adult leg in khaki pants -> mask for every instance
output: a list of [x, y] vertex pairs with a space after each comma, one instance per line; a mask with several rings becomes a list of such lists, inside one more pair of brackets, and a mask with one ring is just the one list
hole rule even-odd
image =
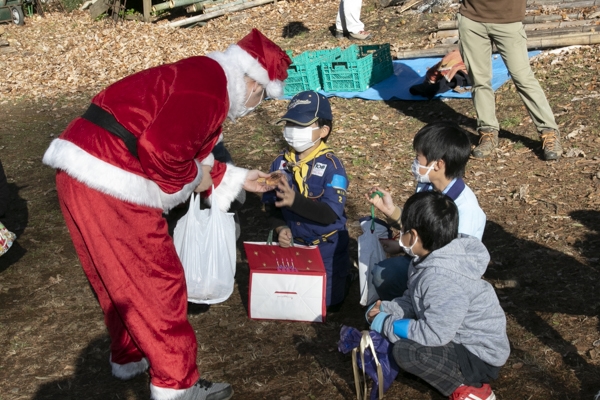
[[499, 126], [495, 113], [495, 97], [491, 84], [492, 76], [491, 55], [493, 42], [501, 56], [512, 78], [516, 88], [543, 140], [544, 156], [546, 160], [558, 159], [562, 151], [558, 130], [551, 108], [543, 91], [531, 68], [527, 51], [526, 36], [522, 22], [501, 24], [487, 23], [482, 23], [471, 20], [459, 14], [459, 32], [461, 53], [466, 66], [473, 81], [473, 99], [478, 121], [478, 130], [483, 133], [480, 147], [484, 144], [486, 132], [495, 132], [495, 141], [486, 142], [487, 147], [495, 147], [497, 143], [497, 133]]

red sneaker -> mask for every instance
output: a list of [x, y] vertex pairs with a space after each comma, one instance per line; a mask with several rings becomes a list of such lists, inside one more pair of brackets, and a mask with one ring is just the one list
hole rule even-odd
[[491, 388], [489, 384], [483, 384], [482, 387], [478, 388], [471, 386], [462, 385], [455, 390], [449, 397], [450, 400], [493, 400], [497, 399]]

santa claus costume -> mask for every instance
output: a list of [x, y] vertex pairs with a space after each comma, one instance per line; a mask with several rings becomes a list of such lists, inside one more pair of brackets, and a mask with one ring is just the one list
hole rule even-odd
[[139, 72], [112, 84], [93, 98], [91, 107], [82, 117], [76, 118], [46, 151], [42, 162], [57, 169], [56, 181], [60, 206], [82, 266], [99, 300], [111, 339], [110, 358], [113, 375], [126, 380], [149, 369], [151, 380], [151, 397], [156, 400], [229, 399], [233, 392], [228, 384], [213, 383], [200, 379], [196, 363], [197, 347], [195, 334], [187, 319], [187, 296], [183, 269], [175, 250], [163, 213], [186, 200], [203, 179], [201, 165], [212, 165], [211, 175], [219, 205], [228, 206], [242, 190], [249, 171], [214, 161], [211, 151], [219, 139], [225, 118], [234, 120], [252, 110], [245, 105], [249, 98], [245, 76], [262, 86], [270, 97], [280, 97], [291, 60], [279, 47], [254, 28], [251, 33], [225, 51], [185, 59]]

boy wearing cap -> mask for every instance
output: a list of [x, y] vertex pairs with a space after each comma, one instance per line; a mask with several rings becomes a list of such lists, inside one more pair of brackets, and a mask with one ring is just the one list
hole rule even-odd
[[56, 180], [59, 203], [81, 264], [102, 308], [111, 341], [110, 363], [114, 377], [127, 380], [148, 370], [150, 377], [150, 393], [153, 400], [224, 400], [232, 398], [233, 390], [228, 383], [212, 383], [200, 377], [196, 361], [197, 343], [195, 332], [187, 318], [187, 296], [184, 272], [163, 214], [184, 201], [194, 192], [204, 192], [214, 184], [213, 196], [219, 197], [218, 204], [226, 210], [242, 190], [262, 193], [270, 188], [256, 181], [268, 175], [256, 170], [251, 171], [215, 161], [211, 152], [222, 134], [222, 125], [226, 118], [234, 120], [252, 112], [266, 95], [276, 97], [281, 95], [291, 60], [283, 50], [259, 31], [255, 29], [224, 51], [193, 57], [138, 72], [110, 85], [92, 99], [92, 103], [83, 116], [75, 119], [58, 138], [53, 141], [44, 155], [43, 163], [57, 169]]
[[276, 190], [265, 193], [263, 197], [270, 224], [277, 233], [280, 246], [289, 247], [292, 242], [305, 245], [318, 245], [325, 266], [327, 277], [326, 303], [330, 312], [337, 311], [345, 298], [347, 285], [346, 281], [350, 265], [348, 248], [349, 236], [346, 227], [346, 218], [344, 209], [348, 184], [346, 172], [341, 162], [326, 143], [327, 138], [331, 131], [333, 118], [329, 102], [326, 97], [313, 91], [305, 91], [294, 96], [290, 102], [286, 113], [279, 122], [285, 122], [283, 135], [290, 148], [281, 153], [272, 164], [269, 172], [280, 172], [282, 176]]

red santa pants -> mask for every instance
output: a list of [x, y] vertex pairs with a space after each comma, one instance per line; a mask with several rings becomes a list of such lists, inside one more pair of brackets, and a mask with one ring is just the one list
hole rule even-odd
[[70, 177], [64, 172], [58, 170], [56, 178], [60, 205], [81, 264], [96, 294], [105, 316], [105, 322], [111, 338], [111, 361], [121, 365], [139, 361], [144, 357], [149, 358], [151, 382], [154, 386], [175, 389], [190, 388], [200, 378], [196, 364], [197, 344], [195, 334], [187, 319], [187, 294], [183, 269], [168, 231], [168, 227], [160, 209], [152, 208], [126, 202], [92, 189]]

